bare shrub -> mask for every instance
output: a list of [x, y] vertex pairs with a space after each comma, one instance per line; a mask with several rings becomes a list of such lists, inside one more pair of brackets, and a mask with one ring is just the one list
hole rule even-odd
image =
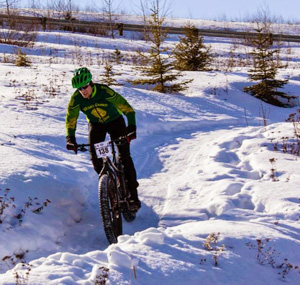
[[2, 258], [2, 261], [6, 264], [8, 268], [14, 268], [13, 272], [13, 276], [15, 280], [15, 284], [18, 285], [24, 285], [29, 284], [29, 275], [31, 271], [32, 265], [26, 262], [25, 260], [25, 256], [28, 252], [27, 250], [25, 251], [21, 250], [17, 252], [15, 252], [10, 256], [8, 255]]
[[277, 141], [273, 143], [274, 152], [275, 151], [281, 151], [284, 153], [288, 153], [293, 155], [298, 156], [300, 155], [300, 109], [299, 109], [294, 113], [290, 114], [288, 118], [287, 117], [286, 122], [291, 122], [293, 126], [293, 136], [285, 136], [281, 137], [281, 141], [279, 142]]
[[[6, 222], [11, 226], [15, 225], [17, 219], [18, 224], [21, 225], [23, 221], [25, 215], [28, 209], [32, 212], [36, 214], [40, 213], [40, 212], [52, 202], [48, 199], [46, 199], [43, 203], [39, 202], [37, 197], [33, 198], [29, 197], [22, 207], [17, 207], [15, 197], [11, 196], [9, 196], [10, 191], [9, 187], [4, 190], [4, 194], [0, 196], [0, 225]], [[1, 188], [0, 190], [0, 195], [1, 193]]]
[[[215, 233], [211, 233], [206, 239], [204, 244], [203, 245], [204, 248], [213, 253], [212, 258], [214, 261], [214, 265], [217, 266], [218, 266], [221, 253], [225, 250], [225, 245], [223, 244], [220, 246], [218, 246], [219, 239], [220, 233], [216, 234]], [[203, 258], [202, 260], [204, 260]]]
[[269, 264], [272, 268], [281, 270], [278, 273], [284, 280], [291, 270], [295, 270], [298, 273], [300, 273], [299, 266], [297, 265], [293, 265], [289, 262], [287, 258], [284, 259], [284, 262], [279, 262], [279, 258], [281, 254], [281, 253], [277, 251], [274, 247], [268, 245], [270, 241], [269, 237], [264, 239], [257, 239], [255, 245], [251, 242], [246, 243], [246, 246], [251, 250], [255, 249], [256, 251], [256, 256], [257, 262], [261, 265]]

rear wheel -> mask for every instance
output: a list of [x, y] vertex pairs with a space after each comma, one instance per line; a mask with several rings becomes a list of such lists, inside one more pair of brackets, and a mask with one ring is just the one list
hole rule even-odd
[[100, 177], [99, 182], [99, 194], [100, 210], [104, 231], [108, 240], [109, 244], [117, 243], [117, 237], [122, 234], [122, 219], [120, 210], [118, 207], [118, 202], [116, 194], [117, 193], [116, 188], [116, 183], [109, 175], [105, 174]]

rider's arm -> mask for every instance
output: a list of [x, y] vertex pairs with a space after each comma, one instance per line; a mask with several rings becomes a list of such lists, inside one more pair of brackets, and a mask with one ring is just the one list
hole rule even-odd
[[77, 121], [80, 111], [80, 105], [76, 101], [75, 94], [72, 96], [67, 109], [66, 119], [65, 120], [67, 137], [70, 136], [75, 136]]
[[107, 89], [106, 91], [108, 92], [109, 96], [107, 99], [109, 101], [119, 110], [127, 117], [128, 125], [136, 125], [135, 111], [134, 110], [124, 97], [123, 97], [118, 93], [108, 87], [106, 87]]

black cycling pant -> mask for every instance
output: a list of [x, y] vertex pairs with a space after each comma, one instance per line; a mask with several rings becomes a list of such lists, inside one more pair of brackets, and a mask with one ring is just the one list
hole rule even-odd
[[[91, 159], [94, 167], [95, 171], [99, 174], [102, 169], [103, 164], [101, 159], [98, 159], [94, 148], [94, 144], [104, 141], [107, 133], [111, 134], [110, 135], [111, 139], [116, 139], [127, 134], [124, 118], [121, 116], [113, 121], [105, 124], [101, 123], [89, 123], [89, 139]], [[137, 190], [138, 185], [136, 172], [133, 161], [130, 154], [130, 144], [126, 142], [125, 144], [118, 146], [118, 148], [124, 167], [125, 178], [127, 179], [128, 183], [128, 187], [131, 193], [133, 199], [137, 198]]]

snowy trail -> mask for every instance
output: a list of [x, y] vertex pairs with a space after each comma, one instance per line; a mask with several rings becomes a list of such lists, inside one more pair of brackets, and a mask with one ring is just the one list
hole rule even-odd
[[[262, 151], [269, 152], [270, 159], [275, 155], [266, 146], [266, 137], [264, 128], [258, 127], [252, 128], [242, 128], [227, 130], [212, 131], [207, 133], [203, 132], [193, 134], [191, 139], [178, 139], [178, 143], [162, 147], [158, 153], [163, 165], [162, 171], [154, 175], [150, 178], [141, 180], [141, 187], [147, 194], [145, 201], [154, 206], [155, 211], [160, 217], [160, 225], [165, 227], [176, 225], [193, 220], [205, 220], [220, 216], [227, 211], [249, 210], [253, 213], [270, 213], [268, 201], [264, 205], [258, 198], [259, 190], [256, 185], [259, 180], [271, 180], [271, 163], [262, 155]], [[259, 138], [262, 143], [259, 153], [256, 149]], [[288, 174], [282, 173], [280, 179], [288, 179]], [[223, 137], [221, 145], [219, 137]], [[267, 136], [272, 132], [268, 131]], [[183, 210], [178, 212], [178, 208]], [[279, 213], [285, 211], [281, 209]]]
[[[200, 219], [203, 220], [218, 216], [227, 211], [235, 207], [245, 209], [255, 209], [251, 201], [251, 196], [246, 193], [242, 194], [243, 190], [251, 181], [260, 179], [260, 175], [258, 171], [252, 169], [247, 161], [240, 161], [238, 154], [240, 146], [247, 137], [250, 139], [249, 130], [237, 129], [232, 129], [230, 135], [228, 135], [228, 130], [220, 130], [193, 134], [191, 139], [178, 139], [177, 144], [171, 144], [160, 149], [158, 154], [163, 165], [162, 171], [150, 178], [141, 180], [141, 187], [147, 195], [146, 202], [154, 206], [156, 212], [160, 217], [159, 225], [165, 227], [177, 225], [182, 223]], [[226, 139], [221, 146], [217, 138], [226, 136]], [[178, 209], [185, 209], [179, 213]], [[206, 203], [210, 200], [210, 204]]]

